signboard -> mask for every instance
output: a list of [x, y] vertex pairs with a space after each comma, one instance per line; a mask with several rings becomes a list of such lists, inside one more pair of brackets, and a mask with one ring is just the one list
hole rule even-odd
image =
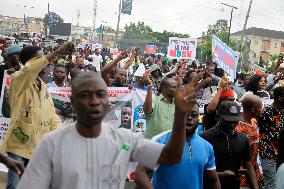
[[212, 47], [213, 61], [217, 63], [227, 74], [234, 78], [236, 78], [236, 76], [237, 70], [236, 72], [238, 61], [238, 54], [229, 47], [218, 38], [217, 37], [213, 35], [212, 38]]
[[71, 32], [71, 23], [54, 23], [56, 24], [52, 24], [50, 27], [49, 35], [55, 35], [66, 36], [70, 36]]
[[121, 11], [122, 14], [126, 14], [131, 15], [132, 7], [132, 0], [122, 0]]
[[155, 54], [156, 54], [157, 48], [157, 46], [153, 44], [146, 44], [146, 48], [145, 49], [146, 53]]
[[255, 74], [261, 75], [265, 74], [266, 70], [266, 69], [262, 67], [255, 64], [253, 66], [252, 64], [251, 71], [254, 75]]
[[170, 37], [169, 40], [168, 52], [168, 56], [173, 59], [196, 59], [196, 55], [197, 39], [195, 38], [186, 38]]

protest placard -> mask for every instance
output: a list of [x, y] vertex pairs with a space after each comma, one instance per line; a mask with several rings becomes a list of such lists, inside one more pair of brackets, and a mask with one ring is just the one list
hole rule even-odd
[[157, 48], [157, 46], [153, 44], [146, 44], [146, 48], [145, 49], [146, 53], [155, 54], [156, 54]]
[[234, 78], [236, 78], [236, 76], [237, 70], [236, 72], [238, 61], [238, 54], [229, 47], [224, 43], [217, 37], [213, 35], [212, 38], [212, 50], [213, 62], [215, 62], [229, 75]]
[[173, 59], [195, 59], [196, 57], [197, 38], [186, 38], [170, 37], [169, 40], [168, 52], [168, 56]]

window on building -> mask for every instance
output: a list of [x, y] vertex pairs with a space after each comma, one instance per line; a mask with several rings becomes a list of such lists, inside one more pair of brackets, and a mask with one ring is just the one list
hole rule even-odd
[[274, 48], [277, 48], [277, 43], [275, 43], [274, 46]]
[[254, 43], [256, 44], [254, 45], [258, 45], [258, 41], [256, 39]]
[[281, 45], [281, 47], [284, 47], [284, 42], [282, 42]]

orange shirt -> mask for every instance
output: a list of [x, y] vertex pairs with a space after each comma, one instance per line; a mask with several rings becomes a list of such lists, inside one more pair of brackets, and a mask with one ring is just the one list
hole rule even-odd
[[[260, 184], [261, 180], [261, 174], [257, 161], [257, 157], [259, 153], [259, 133], [258, 129], [257, 120], [253, 118], [252, 120], [251, 118], [251, 124], [250, 124], [243, 122], [239, 122], [238, 126], [236, 127], [236, 131], [243, 133], [247, 135], [249, 139], [250, 148], [252, 159], [252, 164], [256, 173], [257, 179]], [[243, 187], [249, 187], [249, 185], [246, 179], [246, 177], [242, 176], [241, 175], [240, 182], [240, 186]]]

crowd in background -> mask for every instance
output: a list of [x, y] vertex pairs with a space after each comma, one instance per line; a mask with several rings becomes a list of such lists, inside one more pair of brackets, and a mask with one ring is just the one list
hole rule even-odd
[[[144, 134], [145, 138], [153, 140], [159, 143], [166, 144], [170, 138], [174, 121], [176, 92], [179, 78], [182, 78], [184, 86], [190, 87], [192, 82], [198, 75], [211, 80], [203, 88], [196, 93], [196, 98], [209, 101], [202, 108], [205, 113], [200, 114], [200, 107], [196, 106], [187, 116], [186, 125], [186, 141], [182, 158], [180, 162], [173, 165], [161, 164], [154, 170], [139, 164], [136, 170], [135, 179], [138, 188], [188, 188], [196, 186], [192, 188], [220, 188], [219, 181], [222, 188], [263, 188], [271, 189], [275, 188], [279, 189], [284, 187], [283, 177], [284, 171], [284, 149], [283, 145], [284, 129], [284, 68], [283, 57], [279, 56], [274, 70], [260, 75], [252, 73], [249, 66], [245, 64], [235, 78], [230, 77], [214, 62], [200, 63], [194, 60], [171, 60], [167, 56], [142, 53], [137, 49], [123, 50], [114, 58], [108, 49], [92, 49], [87, 47], [83, 49], [76, 48], [67, 55], [58, 53], [52, 59], [39, 73], [40, 80], [49, 87], [62, 87], [71, 86], [71, 82], [82, 72], [95, 72], [101, 76], [108, 87], [125, 87], [143, 90], [147, 92], [143, 108], [147, 124], [147, 128]], [[61, 48], [41, 48], [37, 46], [32, 46], [21, 48], [17, 45], [9, 45], [8, 41], [2, 40], [3, 46], [2, 53], [3, 61], [0, 66], [2, 78], [5, 70], [10, 75], [17, 73], [20, 69], [24, 69], [27, 62], [37, 57], [36, 53], [41, 50], [43, 55], [53, 54]], [[197, 125], [202, 125], [201, 133], [196, 134]], [[12, 114], [13, 120], [13, 110], [2, 110], [6, 114]], [[26, 165], [31, 156], [23, 158]], [[10, 159], [20, 160], [13, 157], [10, 152]], [[55, 112], [59, 113], [57, 108], [55, 103]], [[74, 121], [78, 115], [73, 114]], [[271, 104], [267, 104], [270, 100]]]

